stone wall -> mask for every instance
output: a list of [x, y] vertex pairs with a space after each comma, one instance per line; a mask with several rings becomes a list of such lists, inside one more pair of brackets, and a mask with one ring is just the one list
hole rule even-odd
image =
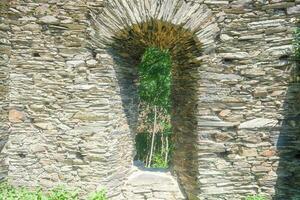
[[[299, 12], [299, 7], [296, 2], [278, 1], [205, 1], [211, 10], [216, 14], [220, 31], [216, 52], [209, 65], [203, 65], [200, 71], [202, 79], [200, 86], [201, 90], [198, 107], [200, 108], [198, 124], [199, 136], [198, 144], [199, 152], [199, 171], [200, 199], [238, 199], [246, 194], [259, 192], [267, 196], [272, 196], [276, 193], [278, 199], [291, 199], [300, 192], [296, 192], [300, 180], [297, 175], [299, 168], [295, 167], [299, 161], [295, 156], [299, 142], [299, 126], [294, 114], [300, 110], [295, 107], [295, 96], [290, 91], [290, 87], [296, 92], [297, 84], [291, 83], [291, 71], [294, 67], [291, 57], [292, 42], [295, 18]], [[284, 193], [282, 189], [282, 182], [290, 183]], [[290, 153], [291, 157], [287, 158], [282, 156], [282, 151]], [[279, 163], [285, 163], [286, 168], [278, 168]], [[294, 143], [282, 141], [283, 140], [294, 141]], [[288, 123], [290, 129], [284, 128]], [[279, 185], [277, 180], [283, 180]], [[285, 195], [279, 196], [282, 191]]]
[[[97, 1], [67, 1], [59, 0], [37, 1], [13, 0], [0, 16], [0, 121], [0, 149], [6, 144], [1, 153], [0, 179], [8, 168], [7, 180], [14, 185], [52, 187], [59, 184], [82, 188], [84, 194], [101, 186], [107, 188], [111, 199], [121, 199], [121, 188], [129, 174], [134, 154], [133, 141], [136, 117], [136, 72], [127, 61], [137, 61], [129, 57], [124, 65], [124, 58], [139, 49], [133, 46], [120, 57], [119, 48], [111, 45], [121, 31], [136, 30], [136, 24], [150, 29], [142, 25], [152, 19], [173, 25], [184, 30], [202, 45], [200, 50], [197, 45], [180, 48], [187, 56], [182, 59], [176, 55], [174, 69], [178, 69], [173, 90], [174, 106], [172, 119], [176, 138], [176, 147], [173, 164], [181, 185], [189, 199], [239, 199], [249, 194], [260, 193], [270, 197], [276, 195], [278, 199], [295, 197], [300, 186], [299, 169], [299, 125], [297, 100], [299, 85], [292, 82], [292, 70], [295, 66], [291, 60], [292, 40], [295, 20], [300, 14], [299, 1], [233, 0], [195, 0], [191, 1], [173, 0], [130, 1], [125, 0]], [[156, 42], [167, 43], [163, 40], [155, 38]]]
[[8, 3], [4, 1], [4, 2], [0, 3], [0, 70], [0, 126], [0, 181], [7, 176], [7, 164], [4, 159], [5, 155], [3, 151], [2, 151], [7, 141], [9, 133], [8, 115], [9, 95], [9, 60], [11, 52], [11, 44], [9, 39], [10, 35], [9, 33], [10, 29], [7, 18], [7, 13]]
[[137, 164], [136, 167], [133, 167], [132, 171], [125, 184], [122, 190], [122, 193], [125, 199], [143, 200], [147, 199], [148, 200], [182, 200], [186, 199], [182, 193], [179, 186], [177, 181], [168, 170], [162, 169], [146, 169], [143, 165]]
[[[99, 10], [103, 5], [102, 1], [89, 2], [81, 1], [49, 1], [45, 3], [34, 1], [12, 1], [10, 6], [9, 15], [2, 27], [8, 24], [12, 32], [10, 39], [12, 47], [11, 57], [9, 66], [10, 74], [9, 108], [12, 115], [10, 119], [10, 136], [5, 148], [6, 160], [9, 164], [8, 181], [15, 185], [23, 185], [32, 187], [41, 185], [45, 189], [64, 184], [70, 187], [78, 187], [82, 189], [83, 193], [93, 191], [99, 186], [107, 188], [110, 196], [118, 196], [124, 179], [132, 164], [133, 150], [132, 138], [124, 121], [121, 128], [120, 124], [124, 119], [118, 87], [113, 69], [105, 63], [105, 58], [100, 58], [101, 54], [97, 55], [101, 63], [96, 60], [96, 55], [85, 47], [88, 41], [86, 33], [89, 23], [87, 19], [87, 5]], [[1, 129], [1, 138], [7, 132]], [[5, 101], [1, 101], [1, 106]]]

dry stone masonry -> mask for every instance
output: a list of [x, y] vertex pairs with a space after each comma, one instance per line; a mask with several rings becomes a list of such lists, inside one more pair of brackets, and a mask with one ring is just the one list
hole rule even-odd
[[147, 169], [142, 166], [144, 165], [136, 165], [136, 167], [133, 166], [131, 174], [126, 182], [122, 191], [125, 199], [129, 199], [142, 200], [146, 199], [153, 200], [182, 200], [186, 199], [181, 190], [176, 179], [171, 175], [169, 171], [160, 169]]
[[[1, 0], [0, 7], [0, 178], [14, 185], [31, 187], [40, 186], [46, 189], [63, 184], [73, 188], [81, 188], [82, 195], [100, 188], [106, 188], [111, 199], [149, 200], [194, 199], [205, 200], [238, 200], [248, 195], [258, 193], [277, 200], [300, 199], [300, 164], [299, 83], [295, 82], [296, 65], [292, 60], [292, 46], [293, 34], [300, 16], [300, 1], [296, 0], [76, 0]], [[175, 148], [171, 170], [173, 175], [166, 172], [149, 172], [142, 169], [134, 170], [133, 161], [135, 153], [134, 140], [137, 117], [137, 73], [135, 68], [145, 48], [152, 45], [170, 49], [173, 61], [173, 76], [172, 97], [173, 103], [172, 120]]]

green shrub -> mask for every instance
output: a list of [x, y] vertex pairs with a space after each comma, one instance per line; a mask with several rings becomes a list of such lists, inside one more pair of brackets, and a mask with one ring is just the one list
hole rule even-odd
[[46, 198], [42, 193], [40, 189], [35, 191], [30, 191], [24, 188], [19, 188], [17, 189], [5, 183], [4, 183], [0, 185], [0, 200], [46, 200]]
[[63, 187], [58, 187], [54, 189], [49, 192], [47, 200], [78, 200], [78, 193], [76, 192], [70, 191], [66, 189]]
[[90, 195], [91, 196], [87, 199], [90, 200], [107, 200], [106, 194], [104, 190], [102, 190], [97, 192], [96, 192]]
[[255, 196], [250, 196], [246, 197], [246, 199], [244, 200], [267, 200], [265, 198], [260, 195], [253, 195]]
[[166, 163], [164, 158], [161, 154], [157, 153], [156, 153], [153, 158], [153, 165], [152, 163], [151, 167], [156, 168], [168, 168], [168, 163]]
[[298, 61], [300, 60], [300, 28], [297, 28], [294, 33], [293, 47], [294, 55], [295, 60]]
[[[6, 183], [2, 183], [1, 185], [0, 183], [0, 200], [79, 200], [78, 193], [73, 191], [68, 190], [63, 187], [58, 187], [53, 189], [47, 193], [43, 193], [41, 189], [37, 189], [33, 191], [30, 191], [25, 188], [16, 188]], [[107, 196], [106, 198], [106, 194], [103, 189], [102, 191], [94, 192], [87, 200], [108, 200]]]
[[300, 81], [300, 28], [297, 28], [294, 33], [293, 46], [293, 54], [292, 58], [293, 58], [296, 64], [296, 68], [293, 71], [292, 75], [293, 81], [298, 82]]

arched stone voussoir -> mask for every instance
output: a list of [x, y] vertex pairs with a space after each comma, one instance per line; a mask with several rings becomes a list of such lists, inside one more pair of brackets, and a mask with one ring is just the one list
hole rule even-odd
[[216, 36], [219, 34], [220, 30], [216, 21], [214, 15], [206, 5], [195, 2], [188, 2], [181, 0], [152, 0], [148, 1], [144, 0], [109, 0], [106, 6], [100, 14], [96, 14], [91, 11], [92, 21], [94, 32], [94, 37], [97, 41], [106, 45], [113, 42], [113, 39], [116, 33], [120, 32], [121, 30], [153, 20], [158, 20], [172, 24], [176, 26], [180, 26], [194, 34], [203, 45], [203, 52], [212, 52], [205, 49], [207, 48], [211, 48], [215, 41]]

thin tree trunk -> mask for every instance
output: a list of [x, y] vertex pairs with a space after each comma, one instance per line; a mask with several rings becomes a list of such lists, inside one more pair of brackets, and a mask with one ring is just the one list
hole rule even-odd
[[149, 156], [149, 154], [147, 153], [145, 163], [147, 167]]
[[163, 156], [165, 152], [164, 153], [165, 149], [164, 146], [165, 146], [164, 142], [165, 144], [164, 140], [164, 136], [162, 132], [161, 137], [161, 151], [160, 149], [162, 158]]
[[165, 155], [165, 162], [167, 165], [168, 161], [169, 147], [169, 145], [168, 136], [166, 136], [166, 142]]
[[154, 147], [155, 138], [156, 130], [156, 125], [157, 121], [156, 123], [157, 119], [156, 120], [157, 116], [157, 109], [155, 105], [154, 108], [154, 122], [153, 126], [152, 139], [150, 152], [149, 161], [147, 167], [150, 167], [152, 162], [153, 153]]

